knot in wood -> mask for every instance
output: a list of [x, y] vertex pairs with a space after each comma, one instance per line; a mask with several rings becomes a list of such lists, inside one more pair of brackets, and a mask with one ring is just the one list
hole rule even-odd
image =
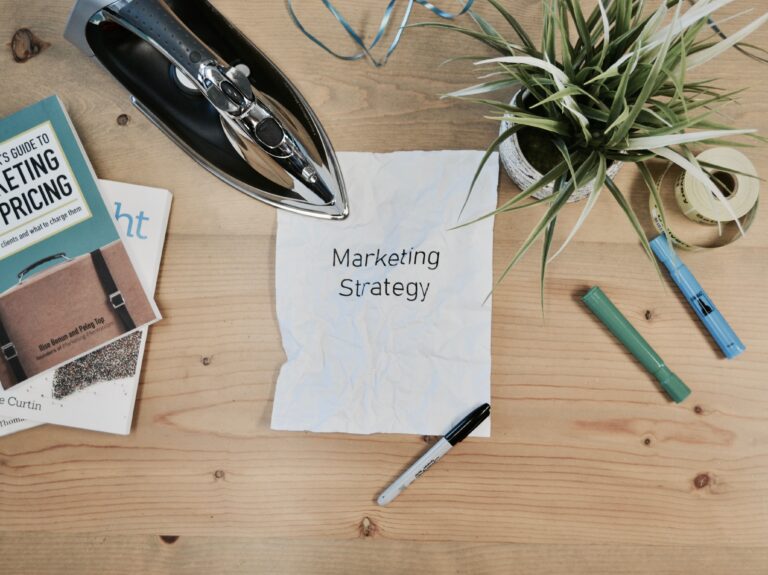
[[362, 520], [359, 526], [359, 532], [362, 537], [372, 537], [376, 534], [377, 528], [376, 524], [367, 516], [362, 519]]
[[696, 489], [701, 489], [707, 486], [710, 482], [710, 476], [706, 473], [701, 473], [694, 478], [693, 482]]
[[21, 28], [15, 32], [11, 41], [11, 50], [15, 62], [20, 63], [26, 62], [37, 55], [51, 45], [37, 37], [32, 31], [27, 28]]

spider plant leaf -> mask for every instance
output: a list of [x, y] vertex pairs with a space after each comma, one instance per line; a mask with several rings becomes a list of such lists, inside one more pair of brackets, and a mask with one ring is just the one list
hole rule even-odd
[[571, 85], [551, 95], [544, 99], [537, 102], [529, 108], [532, 110], [545, 105], [551, 102], [557, 102], [567, 97], [578, 96], [584, 96], [590, 99], [598, 106], [604, 106], [603, 103], [580, 87], [575, 85]]
[[535, 242], [541, 235], [552, 220], [556, 218], [560, 210], [574, 191], [574, 181], [563, 182], [561, 179], [548, 209], [544, 215], [534, 227], [495, 283], [494, 289], [502, 282], [511, 270], [524, 256]]
[[588, 83], [594, 83], [618, 76], [620, 67], [633, 57], [637, 53], [642, 56], [663, 43], [655, 40], [652, 41], [649, 39], [659, 33], [658, 28], [666, 16], [669, 8], [662, 3], [659, 8], [650, 18], [647, 22], [644, 31], [636, 41], [634, 50], [626, 53], [618, 59], [608, 68], [605, 71], [591, 79]]
[[542, 316], [545, 311], [545, 291], [546, 269], [549, 261], [548, 258], [549, 251], [551, 246], [557, 220], [555, 216], [547, 225], [545, 229], [540, 270], [540, 299]]
[[[579, 37], [579, 40], [575, 47], [575, 52], [583, 52], [583, 59], [589, 61], [593, 48], [591, 35], [584, 17], [579, 1], [568, 1], [566, 4]], [[489, 1], [496, 2], [494, 0]]]
[[570, 243], [590, 214], [600, 195], [605, 183], [607, 167], [607, 163], [604, 156], [599, 156], [598, 161], [597, 175], [595, 177], [592, 192], [587, 199], [578, 219], [562, 244], [549, 261], [551, 262], [561, 254]]
[[[631, 7], [631, 3], [624, 0], [619, 0], [614, 3], [616, 12], [615, 19], [615, 32], [616, 36], [622, 36], [630, 29], [632, 15], [630, 7]], [[600, 4], [602, 5], [602, 0], [600, 0]]]
[[[712, 38], [718, 37], [722, 39], [723, 35], [722, 29], [724, 24], [728, 23], [729, 21], [737, 19], [749, 14], [755, 10], [753, 8], [749, 8], [742, 11], [726, 17], [718, 16], [716, 24], [717, 30], [712, 29], [711, 35], [702, 42], [705, 42]], [[743, 42], [741, 45], [744, 46]]]
[[641, 28], [640, 21], [645, 12], [646, 0], [638, 0], [635, 2], [633, 2], [633, 7], [632, 11], [633, 13], [633, 17], [632, 28]]
[[758, 176], [758, 175], [736, 170], [730, 167], [727, 167], [709, 162], [706, 162], [699, 160], [699, 165], [703, 168], [710, 172], [715, 171], [720, 171], [745, 177], [755, 179], [761, 181], [766, 181], [765, 179]]
[[482, 60], [475, 63], [478, 65], [499, 63], [506, 64], [521, 64], [535, 68], [539, 68], [550, 74], [554, 78], [556, 78], [562, 82], [568, 82], [568, 78], [562, 70], [556, 66], [540, 58], [534, 58], [531, 56], [502, 56], [495, 58], [490, 58], [486, 60]]
[[484, 18], [479, 14], [475, 12], [470, 10], [469, 13], [470, 17], [477, 23], [480, 28], [486, 35], [498, 38], [501, 42], [506, 42], [502, 35]]
[[[681, 18], [677, 19], [668, 25], [662, 28], [648, 39], [651, 44], [661, 44], [664, 38], [669, 34], [676, 36], [680, 34], [690, 27], [700, 22], [711, 14], [734, 1], [735, 0], [714, 0], [708, 1], [704, 0], [698, 2], [683, 14]], [[678, 10], [680, 9], [681, 3], [675, 3]]]
[[649, 43], [652, 36], [658, 33], [667, 15], [670, 8], [673, 7], [661, 2], [659, 7], [644, 21], [642, 31], [635, 44], [639, 46], [645, 45]]
[[702, 142], [730, 136], [738, 135], [751, 134], [757, 131], [753, 129], [743, 129], [739, 130], [714, 130], [679, 134], [663, 136], [656, 136], [633, 138], [628, 139], [626, 145], [618, 147], [627, 150], [654, 150], [661, 148], [677, 145], [695, 142]]
[[[527, 71], [525, 67], [516, 67], [514, 70], [514, 76], [520, 80], [525, 89], [535, 100], [539, 100], [545, 98], [549, 95], [540, 85], [542, 78], [533, 76]], [[551, 108], [547, 106], [548, 111], [552, 112]]]
[[659, 125], [666, 127], [672, 126], [671, 122], [655, 111], [650, 108], [645, 108], [638, 117], [638, 121], [643, 121], [640, 119], [644, 119], [646, 115], [649, 116], [659, 123]]
[[488, 119], [500, 121], [506, 121], [512, 124], [520, 124], [541, 129], [552, 133], [564, 136], [571, 136], [571, 131], [565, 122], [532, 115], [510, 114], [500, 116], [487, 116]]
[[530, 197], [537, 192], [545, 188], [545, 187], [563, 177], [567, 170], [566, 162], [560, 162], [531, 186], [526, 189], [500, 206], [497, 210], [499, 212], [507, 211], [518, 205], [524, 200]]
[[[577, 169], [576, 177], [568, 180], [564, 179], [562, 175], [556, 178], [555, 192], [552, 196], [550, 206], [545, 214], [531, 232], [503, 272], [496, 285], [502, 281], [513, 267], [524, 255], [544, 230], [557, 215], [576, 189], [576, 182], [581, 181], [586, 177], [598, 154], [593, 152]], [[527, 195], [532, 188], [526, 191]], [[541, 179], [536, 185], [541, 184]]]
[[710, 97], [698, 99], [690, 99], [687, 106], [689, 113], [694, 110], [704, 107], [709, 107], [737, 101], [734, 97], [744, 92], [747, 89], [740, 89]]
[[744, 42], [738, 44], [743, 48], [748, 48], [755, 51], [763, 53], [767, 55], [768, 55], [768, 49], [763, 48], [759, 46], [748, 43], [742, 43]]
[[484, 55], [482, 56], [476, 55], [466, 55], [462, 56], [459, 56], [448, 58], [439, 63], [437, 67], [442, 67], [456, 62], [465, 61], [475, 61], [483, 59], [488, 56]]
[[551, 201], [551, 198], [547, 196], [547, 197], [538, 198], [534, 199], [527, 203], [523, 204], [519, 204], [502, 208], [499, 213], [504, 213], [522, 210]]
[[461, 27], [456, 25], [439, 22], [420, 22], [413, 24], [409, 24], [407, 28], [437, 28], [456, 32], [473, 38], [485, 44], [491, 48], [503, 54], [508, 54], [507, 43], [499, 41], [498, 38], [479, 32]]
[[735, 33], [728, 36], [728, 38], [709, 48], [691, 54], [688, 59], [687, 64], [687, 69], [691, 70], [712, 60], [751, 34], [768, 20], [768, 12], [761, 17], [751, 23]]
[[[706, 143], [718, 146], [748, 149], [754, 148], [758, 147], [757, 144], [750, 144], [746, 143], [727, 140], [718, 139], [716, 140], [709, 141]], [[760, 139], [761, 143], [766, 143], [768, 140], [764, 139]]]
[[637, 165], [645, 184], [653, 198], [658, 209], [663, 231], [671, 238], [671, 232], [670, 232], [666, 222], [666, 217], [664, 208], [657, 185], [646, 163], [647, 162], [638, 162]]
[[658, 274], [659, 278], [663, 278], [662, 274], [655, 256], [650, 246], [648, 239], [636, 214], [624, 195], [618, 188], [613, 181], [611, 177], [606, 176], [605, 182], [606, 186], [624, 212], [630, 222], [636, 233], [640, 242], [648, 257], [652, 262]]
[[[634, 122], [637, 118], [656, 87], [656, 83], [662, 70], [665, 56], [673, 37], [669, 32], [663, 44], [659, 49], [656, 60], [640, 93], [631, 108], [625, 123], [617, 129], [609, 144], [615, 146], [624, 140], [628, 135]], [[678, 13], [675, 14], [675, 20], [679, 19], [679, 6]]]
[[555, 12], [553, 4], [553, 0], [542, 0], [542, 4], [544, 13], [542, 28], [542, 36], [541, 45], [542, 59], [553, 63], [556, 59], [556, 50], [555, 31], [557, 28], [559, 18]]
[[[543, 189], [548, 185], [559, 180], [567, 171], [567, 167], [564, 161], [559, 163], [544, 175], [531, 186], [518, 194], [494, 210], [470, 222], [469, 222], [458, 227], [462, 227], [498, 214], [519, 209], [525, 206], [534, 205], [540, 202], [538, 200], [529, 204], [522, 204], [523, 200], [529, 199], [535, 193]], [[548, 197], [544, 199], [550, 202], [551, 198]]]
[[[561, 70], [552, 64], [544, 60], [527, 56], [505, 56], [486, 60], [478, 62], [477, 64], [500, 63], [519, 64], [526, 65], [546, 71], [553, 78], [559, 89], [564, 89], [569, 80], [566, 74]], [[579, 110], [579, 107], [571, 96], [564, 97], [564, 105], [574, 116], [578, 122], [587, 139], [591, 136], [588, 131], [589, 121]]]
[[526, 204], [521, 204], [524, 200], [528, 199], [535, 193], [553, 182], [557, 182], [566, 173], [567, 169], [565, 162], [561, 162], [543, 176], [533, 185], [515, 196], [494, 210], [474, 219], [456, 226], [451, 229], [456, 229], [468, 226], [499, 214], [524, 208], [539, 204], [543, 201], [550, 202], [552, 197], [547, 197], [542, 200], [536, 200]]
[[488, 0], [490, 4], [492, 4], [512, 28], [523, 44], [528, 51], [530, 56], [540, 55], [536, 47], [522, 25], [512, 16], [510, 12], [503, 7], [497, 0]]
[[478, 84], [459, 90], [442, 95], [441, 98], [463, 98], [496, 91], [520, 85], [519, 81], [515, 79], [507, 79], [505, 80], [500, 80]]
[[735, 49], [747, 57], [761, 63], [768, 63], [768, 59], [764, 56], [760, 56], [757, 52], [764, 53], [768, 53], [765, 49], [751, 44], [745, 43], [740, 43], [734, 46]]
[[641, 152], [629, 152], [613, 153], [609, 152], [604, 154], [608, 162], [637, 163], [643, 161], [648, 161], [657, 157], [654, 153], [647, 151]]
[[690, 129], [708, 128], [712, 130], [731, 130], [731, 127], [711, 121], [708, 118], [715, 114], [716, 110], [711, 109], [703, 113], [695, 116], [682, 116], [676, 123], [663, 125], [659, 127], [645, 127], [637, 129], [634, 133], [638, 136], [648, 137], [655, 136], [664, 136], [672, 134], [679, 135], [683, 130]]
[[575, 186], [578, 190], [579, 184], [577, 180], [576, 171], [572, 160], [571, 155], [566, 145], [561, 138], [553, 138], [552, 140], [556, 148], [559, 152], [565, 161], [572, 179], [575, 183]]
[[587, 27], [591, 34], [592, 38], [599, 36], [599, 32], [598, 25], [600, 24], [600, 20], [601, 16], [597, 6], [595, 6], [587, 19]]
[[607, 13], [603, 4], [603, 0], [598, 0], [598, 7], [600, 11], [601, 21], [603, 28], [603, 33], [602, 50], [597, 65], [598, 68], [602, 69], [603, 64], [608, 54], [608, 51], [610, 47], [610, 25]]
[[488, 146], [476, 170], [459, 214], [460, 219], [468, 203], [471, 195], [478, 179], [489, 158], [498, 148], [501, 143], [519, 131], [523, 126], [518, 124], [512, 126], [503, 132]]
[[568, 26], [568, 19], [566, 9], [561, 0], [559, 4], [559, 16], [557, 19], [557, 27], [559, 32], [561, 47], [561, 56], [562, 66], [566, 74], [569, 78], [573, 76], [574, 69], [573, 64], [573, 60], [575, 56], [570, 41]]
[[676, 164], [688, 172], [707, 187], [712, 193], [725, 207], [731, 217], [737, 225], [742, 236], [745, 235], [745, 231], [729, 203], [720, 190], [703, 170], [695, 158], [686, 158], [670, 148], [664, 147], [651, 150], [656, 154]]
[[[606, 133], [610, 132], [619, 124], [626, 120], [629, 116], [629, 110], [626, 99], [627, 89], [630, 80], [631, 74], [627, 73], [622, 76], [614, 96], [608, 120], [609, 126], [605, 129]], [[633, 70], [639, 58], [637, 52], [630, 62], [629, 67]]]
[[608, 121], [609, 115], [607, 111], [598, 110], [591, 108], [584, 108], [583, 112], [590, 120], [594, 120], [603, 123], [607, 123]]
[[679, 62], [680, 63], [679, 70], [676, 72], [665, 67], [665, 73], [669, 78], [674, 87], [674, 96], [669, 103], [673, 106], [679, 102], [682, 107], [682, 114], [686, 117], [688, 112], [687, 101], [685, 94], [684, 84], [685, 78], [685, 68], [686, 56], [685, 51], [681, 51]]

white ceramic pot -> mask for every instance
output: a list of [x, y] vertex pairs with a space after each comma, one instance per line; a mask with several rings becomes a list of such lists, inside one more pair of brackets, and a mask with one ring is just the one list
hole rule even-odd
[[[542, 174], [531, 165], [521, 150], [517, 134], [513, 134], [499, 145], [499, 153], [502, 164], [510, 177], [521, 190], [526, 190], [540, 180]], [[567, 202], [575, 202], [585, 198], [593, 191], [593, 181], [576, 190]], [[533, 194], [534, 199], [542, 199], [551, 196], [554, 192], [554, 185], [550, 184]], [[622, 163], [615, 162], [607, 168], [607, 175], [613, 178], [621, 168]], [[512, 124], [504, 120], [500, 126], [500, 134], [509, 129]], [[512, 99], [511, 104], [517, 106], [522, 92], [517, 92]]]

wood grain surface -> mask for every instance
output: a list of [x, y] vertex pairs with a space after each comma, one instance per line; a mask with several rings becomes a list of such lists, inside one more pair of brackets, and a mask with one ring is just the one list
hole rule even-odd
[[[660, 282], [617, 206], [605, 194], [575, 242], [550, 268], [545, 317], [538, 300], [538, 256], [527, 257], [498, 289], [493, 300], [493, 438], [466, 441], [388, 509], [375, 506], [374, 497], [425, 445], [426, 437], [277, 433], [268, 429], [276, 376], [284, 358], [274, 309], [274, 211], [230, 189], [198, 167], [130, 105], [126, 90], [61, 37], [71, 1], [0, 0], [0, 96], [0, 117], [56, 92], [65, 102], [99, 177], [172, 189], [175, 198], [157, 298], [165, 319], [151, 330], [133, 433], [120, 437], [47, 426], [0, 439], [0, 572], [5, 573], [425, 573], [713, 573], [768, 573], [768, 551], [768, 230], [762, 216], [744, 239], [724, 249], [687, 255], [686, 260], [749, 347], [743, 358], [722, 360], [700, 324], [666, 280]], [[390, 64], [382, 69], [334, 60], [299, 34], [279, 1], [217, 0], [213, 2], [283, 68], [313, 104], [339, 150], [483, 149], [497, 130], [473, 105], [438, 98], [443, 93], [473, 83], [476, 72], [468, 62], [440, 65], [449, 56], [486, 53], [471, 41], [428, 30], [409, 30]], [[587, 286], [600, 284], [694, 392], [681, 406], [668, 403], [647, 375], [577, 301]], [[768, 129], [768, 68], [732, 52], [705, 73], [728, 87], [748, 87], [740, 105], [729, 108], [732, 124]], [[494, 267], [499, 274], [539, 213], [529, 212], [496, 219]], [[14, 61], [9, 41], [24, 26], [50, 45], [24, 63]], [[339, 2], [355, 23], [372, 30], [383, 2]], [[646, 197], [635, 169], [627, 166], [618, 180], [647, 222]], [[538, 28], [539, 0], [504, 0], [529, 28]], [[305, 19], [318, 29], [330, 23], [318, 1], [296, 2]], [[560, 241], [578, 216], [581, 206], [573, 206], [561, 217]], [[765, 177], [766, 148], [747, 150]], [[740, 0], [732, 9], [765, 9], [761, 0]], [[326, 34], [337, 47], [349, 46], [330, 24]], [[754, 36], [753, 43], [768, 47], [767, 27]], [[500, 199], [516, 191], [503, 175]], [[417, 8], [414, 21], [432, 18]]]

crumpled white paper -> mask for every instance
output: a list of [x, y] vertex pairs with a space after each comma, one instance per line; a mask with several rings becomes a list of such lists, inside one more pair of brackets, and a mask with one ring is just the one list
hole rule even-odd
[[[323, 221], [279, 211], [276, 250], [276, 306], [287, 360], [278, 377], [272, 419], [272, 429], [370, 434], [376, 432], [441, 435], [478, 405], [490, 401], [491, 346], [491, 300], [482, 303], [492, 288], [493, 217], [460, 229], [450, 229], [496, 208], [498, 164], [496, 157], [489, 159], [459, 220], [469, 186], [483, 153], [476, 151], [411, 152], [379, 153], [341, 153], [339, 158], [350, 199], [350, 216], [345, 221]], [[490, 436], [489, 420], [474, 432], [479, 436]]]

